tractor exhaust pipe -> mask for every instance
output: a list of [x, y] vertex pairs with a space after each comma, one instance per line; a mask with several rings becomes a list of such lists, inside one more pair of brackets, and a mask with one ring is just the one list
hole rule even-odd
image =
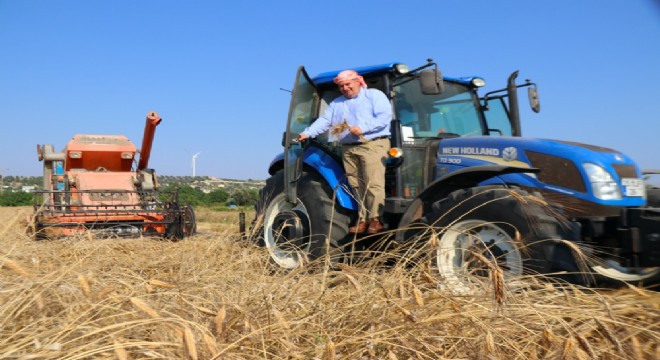
[[149, 112], [146, 117], [146, 121], [140, 154], [140, 159], [138, 165], [138, 170], [142, 170], [147, 169], [151, 150], [154, 138], [156, 126], [162, 121], [161, 117], [159, 116], [157, 112]]
[[509, 77], [507, 83], [507, 91], [509, 99], [509, 104], [510, 120], [512, 127], [512, 135], [520, 137], [522, 134], [520, 123], [520, 115], [518, 102], [517, 89], [515, 82], [519, 72], [515, 70]]

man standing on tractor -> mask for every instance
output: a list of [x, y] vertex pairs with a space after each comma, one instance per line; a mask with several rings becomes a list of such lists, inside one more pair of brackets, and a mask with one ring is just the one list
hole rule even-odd
[[341, 143], [344, 166], [349, 183], [354, 190], [359, 210], [357, 222], [349, 228], [349, 233], [357, 234], [367, 232], [374, 235], [383, 228], [379, 218], [384, 209], [385, 191], [385, 163], [390, 145], [389, 139], [392, 114], [390, 102], [384, 93], [376, 89], [368, 89], [362, 76], [353, 70], [343, 70], [334, 80], [342, 94], [331, 102], [324, 114], [297, 136], [301, 142], [330, 130], [329, 140], [333, 138]]

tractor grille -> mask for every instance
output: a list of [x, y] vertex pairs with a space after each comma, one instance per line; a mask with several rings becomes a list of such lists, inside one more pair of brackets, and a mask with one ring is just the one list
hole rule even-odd
[[632, 165], [626, 164], [612, 164], [613, 167], [620, 179], [625, 178], [636, 178], [638, 177], [636, 168]]
[[586, 186], [577, 166], [570, 160], [561, 157], [530, 151], [525, 151], [526, 155], [532, 166], [543, 170], [537, 176], [540, 181], [547, 184], [554, 185], [581, 192], [586, 192]]

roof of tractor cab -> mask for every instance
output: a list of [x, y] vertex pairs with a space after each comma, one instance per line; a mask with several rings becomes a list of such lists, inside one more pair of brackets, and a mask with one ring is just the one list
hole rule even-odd
[[[395, 65], [402, 64], [401, 62], [391, 62], [383, 64], [351, 68], [363, 76], [370, 76], [396, 72]], [[347, 69], [338, 70], [321, 73], [311, 79], [316, 86], [331, 84], [336, 76], [342, 71]], [[451, 77], [443, 76], [443, 80], [470, 86], [474, 78], [484, 79], [479, 76], [459, 77]]]
[[[402, 63], [398, 62], [390, 62], [390, 63], [368, 66], [351, 68], [363, 76], [377, 75], [392, 72], [394, 72], [394, 66]], [[341, 70], [331, 71], [322, 73], [311, 79], [317, 85], [332, 83], [335, 77], [342, 71], [347, 69], [343, 69]]]

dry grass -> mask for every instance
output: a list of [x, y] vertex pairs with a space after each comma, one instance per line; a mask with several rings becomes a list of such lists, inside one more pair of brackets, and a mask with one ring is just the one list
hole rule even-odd
[[0, 331], [0, 359], [138, 359], [161, 358], [205, 359], [645, 359], [660, 358], [660, 298], [656, 292], [637, 288], [612, 291], [597, 291], [529, 278], [527, 286], [497, 294], [487, 288], [486, 293], [454, 295], [438, 287], [440, 281], [431, 269], [394, 267], [387, 269], [364, 266], [342, 266], [342, 271], [329, 269], [315, 273], [301, 271], [281, 272], [269, 266], [267, 251], [236, 240], [238, 214], [198, 210], [200, 234], [180, 242], [145, 239], [74, 239], [36, 242], [26, 237], [20, 220], [31, 210], [26, 208], [0, 208]]

